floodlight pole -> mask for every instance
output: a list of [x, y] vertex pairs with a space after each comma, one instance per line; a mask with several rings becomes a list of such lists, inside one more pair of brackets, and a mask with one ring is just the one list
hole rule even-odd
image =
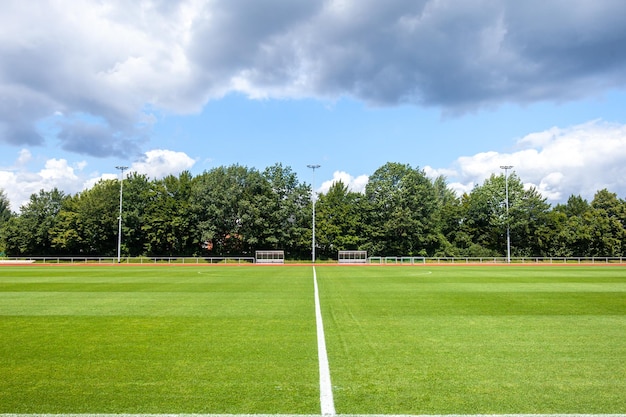
[[121, 171], [120, 192], [119, 214], [118, 221], [118, 238], [117, 257], [118, 265], [121, 261], [121, 250], [122, 228], [122, 212], [123, 190], [123, 182], [124, 176], [123, 178], [124, 171], [129, 168], [126, 166], [116, 166], [116, 170], [117, 169]]
[[316, 256], [315, 255], [315, 228], [316, 230], [315, 223], [315, 207], [316, 203], [315, 188], [315, 169], [320, 168], [320, 164], [310, 164], [306, 166], [312, 169], [313, 173], [312, 197], [312, 204], [313, 208], [312, 219], [312, 263], [315, 263]]
[[503, 165], [499, 168], [504, 169], [505, 173], [505, 178], [506, 210], [507, 234], [507, 263], [511, 263], [510, 248], [510, 231], [509, 208], [508, 185], [508, 170], [514, 167], [511, 165]]

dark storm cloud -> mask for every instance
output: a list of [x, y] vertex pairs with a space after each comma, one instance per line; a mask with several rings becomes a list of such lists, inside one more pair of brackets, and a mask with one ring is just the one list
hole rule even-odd
[[[243, 70], [258, 71], [261, 78], [265, 76], [270, 76], [273, 71], [282, 72], [291, 65], [299, 65], [292, 57], [294, 51], [290, 47], [284, 48], [279, 43], [285, 35], [307, 23], [310, 19], [318, 14], [324, 2], [317, 0], [303, 2], [299, 1], [269, 0], [261, 1], [231, 0], [214, 2], [208, 7], [206, 19], [199, 19], [192, 28], [190, 45], [188, 52], [190, 58], [204, 74], [206, 78], [218, 82], [227, 82], [234, 75]], [[274, 79], [276, 85], [291, 81], [288, 78]], [[275, 51], [277, 45], [281, 50]]]
[[[136, 2], [79, 0], [65, 4], [41, 2], [36, 8], [25, 2], [6, 0], [0, 22], [0, 141], [13, 144], [41, 144], [44, 136], [38, 126], [56, 113], [66, 117], [56, 134], [64, 149], [99, 156], [119, 155], [146, 137], [137, 126], [148, 107], [183, 113], [200, 110], [207, 101], [236, 90], [254, 97], [313, 97], [334, 99], [345, 95], [376, 105], [410, 104], [439, 107], [446, 112], [465, 112], [506, 103], [525, 104], [540, 101], [558, 102], [598, 95], [611, 89], [623, 89], [626, 83], [626, 25], [621, 21], [626, 14], [626, 2], [619, 0], [463, 0], [310, 0], [217, 0], [202, 2]], [[84, 113], [104, 121], [90, 131], [79, 121]]]
[[80, 154], [99, 157], [107, 157], [111, 156], [124, 157], [133, 157], [140, 153], [138, 144], [142, 140], [132, 135], [136, 132], [122, 132], [116, 131], [106, 124], [92, 123], [80, 120], [76, 120], [69, 123], [64, 124], [57, 135], [57, 138], [60, 142], [60, 147], [65, 150]]
[[460, 110], [496, 105], [503, 102], [526, 103], [541, 100], [560, 101], [590, 96], [609, 88], [622, 88], [625, 83], [626, 48], [621, 47], [626, 40], [626, 27], [619, 19], [626, 14], [626, 3], [617, 1], [503, 1], [434, 1], [422, 2], [394, 0], [386, 1], [335, 2], [304, 22], [262, 37], [262, 41], [255, 44], [252, 37], [245, 41], [244, 57], [249, 61], [249, 82], [258, 88], [281, 89], [285, 83], [306, 79], [310, 95], [351, 95], [375, 104], [393, 105], [406, 102]]
[[[43, 144], [44, 140], [36, 125], [37, 121], [51, 113], [53, 108], [53, 103], [46, 94], [19, 83], [3, 83], [0, 77], [0, 141], [15, 145], [39, 145]], [[0, 74], [2, 74], [2, 70], [6, 63], [0, 63]], [[4, 79], [9, 78], [5, 76]]]
[[14, 121], [9, 125], [8, 123], [3, 126], [0, 125], [0, 136], [8, 143], [14, 145], [28, 145], [35, 146], [43, 144], [44, 139], [37, 131], [34, 126], [26, 124], [27, 125], [21, 125]]

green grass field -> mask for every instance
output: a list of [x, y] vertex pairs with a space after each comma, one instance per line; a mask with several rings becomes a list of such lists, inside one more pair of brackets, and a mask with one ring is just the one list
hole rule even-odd
[[[145, 413], [320, 414], [318, 364], [311, 266], [43, 266], [5, 267], [0, 267], [0, 413]], [[626, 268], [620, 266], [602, 267], [469, 267], [414, 266], [317, 266], [317, 273], [336, 412], [342, 414], [626, 413]]]

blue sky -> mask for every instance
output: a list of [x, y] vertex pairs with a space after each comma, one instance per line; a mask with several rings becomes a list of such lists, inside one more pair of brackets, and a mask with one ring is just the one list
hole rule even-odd
[[306, 164], [321, 164], [315, 174], [316, 188], [322, 192], [338, 178], [360, 192], [367, 182], [367, 177], [386, 162], [400, 162], [424, 169], [429, 176], [445, 175], [458, 194], [468, 191], [504, 165], [511, 165], [526, 185], [536, 187], [552, 204], [564, 201], [573, 193], [589, 199], [603, 187], [626, 198], [626, 30], [620, 17], [626, 15], [625, 2], [608, 0], [535, 1], [433, 0], [312, 0], [304, 3], [285, 0], [206, 0], [122, 2], [116, 0], [30, 3], [8, 0], [0, 17], [0, 183], [16, 211], [34, 192], [55, 187], [73, 195], [102, 178], [115, 178], [117, 164], [156, 178], [186, 170], [196, 174], [220, 165], [240, 164], [261, 170], [277, 162], [292, 168], [305, 183], [314, 180]]

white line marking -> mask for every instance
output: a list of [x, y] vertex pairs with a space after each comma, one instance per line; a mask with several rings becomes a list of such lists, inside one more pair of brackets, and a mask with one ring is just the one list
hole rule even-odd
[[[14, 414], [9, 413], [5, 414], [0, 414], [0, 417], [97, 417], [317, 417], [320, 415], [288, 414]], [[466, 414], [468, 415], [460, 414], [418, 415], [395, 415], [373, 414], [340, 414], [336, 417], [626, 417], [626, 414]]]
[[333, 416], [336, 414], [335, 410], [334, 403], [328, 358], [327, 354], [323, 324], [320, 304], [318, 287], [315, 267], [313, 267], [314, 288], [316, 321], [317, 331], [318, 352], [319, 362], [320, 386], [320, 395], [321, 413], [325, 416]]
[[411, 274], [411, 276], [428, 275], [432, 274], [432, 271], [425, 271], [423, 272]]

